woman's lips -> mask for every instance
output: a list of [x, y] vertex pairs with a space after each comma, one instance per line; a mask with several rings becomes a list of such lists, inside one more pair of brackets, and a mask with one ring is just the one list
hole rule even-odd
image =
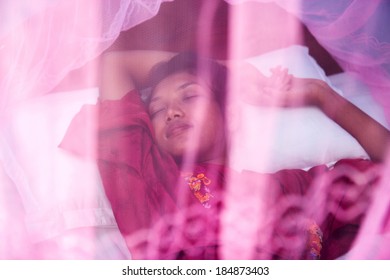
[[173, 123], [168, 126], [166, 132], [166, 136], [169, 140], [169, 138], [177, 136], [181, 134], [191, 128], [192, 126], [186, 123]]

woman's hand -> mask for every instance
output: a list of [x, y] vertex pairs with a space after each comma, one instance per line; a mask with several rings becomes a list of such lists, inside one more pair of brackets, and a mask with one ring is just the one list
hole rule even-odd
[[337, 94], [331, 89], [327, 83], [323, 81], [318, 79], [304, 78], [299, 78], [289, 75], [288, 87], [279, 88], [277, 87], [268, 87], [264, 89], [272, 101], [269, 105], [277, 106], [282, 107], [296, 107], [315, 106], [321, 109], [324, 102], [328, 94]]
[[329, 86], [324, 82], [320, 80], [314, 79], [297, 78], [288, 73], [288, 70], [279, 66], [272, 69], [270, 78], [265, 76], [256, 68], [250, 64], [240, 65], [239, 76], [239, 89], [243, 100], [250, 104], [259, 106], [276, 107], [290, 107], [313, 106], [319, 106], [323, 93], [331, 90]]
[[287, 69], [283, 69], [278, 67], [271, 69], [272, 75], [268, 77], [262, 74], [256, 67], [249, 63], [243, 63], [236, 68], [238, 90], [243, 100], [249, 104], [261, 106], [267, 106], [274, 105], [274, 93], [280, 92], [284, 92], [290, 89], [291, 75], [289, 75]]

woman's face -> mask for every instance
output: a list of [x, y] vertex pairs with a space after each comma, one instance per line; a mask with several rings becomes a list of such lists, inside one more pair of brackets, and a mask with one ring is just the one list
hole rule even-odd
[[180, 162], [185, 154], [189, 156], [194, 156], [196, 160], [200, 162], [215, 161], [223, 157], [225, 146], [224, 123], [221, 110], [210, 89], [202, 79], [188, 73], [180, 72], [167, 77], [156, 86], [149, 105], [149, 111], [154, 129], [156, 140], [160, 148], [171, 154], [176, 160]]

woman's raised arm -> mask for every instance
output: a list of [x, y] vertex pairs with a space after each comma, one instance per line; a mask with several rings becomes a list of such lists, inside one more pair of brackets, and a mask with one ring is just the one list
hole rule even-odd
[[318, 86], [319, 88], [317, 100], [317, 106], [330, 118], [344, 129], [356, 139], [365, 150], [373, 161], [383, 161], [386, 156], [386, 152], [390, 143], [390, 132], [379, 123], [357, 107], [332, 90], [328, 85], [323, 82]]
[[102, 68], [100, 74], [100, 99], [110, 99], [112, 100], [121, 98], [131, 90], [136, 89], [134, 88], [140, 89], [146, 86], [149, 72], [157, 63], [170, 59], [175, 53], [160, 51], [152, 51], [141, 50], [137, 51], [118, 51], [105, 53], [102, 57]]
[[328, 84], [321, 80], [297, 78], [290, 76], [290, 80], [286, 88], [267, 88], [263, 94], [270, 95], [277, 105], [285, 107], [312, 106], [317, 107], [331, 119], [345, 130], [357, 140], [373, 161], [384, 161], [388, 147], [390, 143], [390, 132], [383, 126], [353, 104], [334, 91]]

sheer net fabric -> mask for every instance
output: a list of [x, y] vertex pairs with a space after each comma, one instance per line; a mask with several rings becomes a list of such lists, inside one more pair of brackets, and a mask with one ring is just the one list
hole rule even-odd
[[[162, 1], [149, 0], [125, 1], [46, 1], [40, 0], [33, 5], [20, 1], [7, 1], [2, 3], [2, 18], [7, 19], [0, 32], [1, 78], [1, 107], [3, 111], [8, 106], [27, 97], [46, 94], [61, 81], [68, 72], [81, 66], [96, 57], [113, 43], [121, 31], [126, 30], [156, 15]], [[375, 89], [374, 95], [387, 109], [389, 106], [387, 96], [388, 92], [390, 48], [389, 44], [390, 36], [385, 30], [389, 23], [389, 4], [385, 1], [376, 0], [367, 2], [349, 0], [345, 1], [301, 1], [279, 1], [257, 1], [261, 2], [273, 2], [301, 19], [318, 40], [337, 60], [345, 70], [351, 70], [359, 73], [361, 78]], [[260, 37], [256, 41], [248, 42], [254, 46], [264, 43]], [[249, 1], [237, 1], [226, 1], [235, 6]], [[251, 26], [261, 25], [259, 22], [252, 22]], [[235, 44], [248, 44], [236, 41]]]
[[[318, 176], [312, 183], [311, 187], [303, 194], [289, 190], [282, 195], [275, 194], [275, 190], [281, 187], [278, 182], [266, 180], [248, 185], [251, 179], [238, 175], [239, 184], [233, 180], [234, 174], [230, 175], [230, 182], [226, 182], [226, 190], [219, 192], [212, 192], [216, 200], [211, 208], [205, 211], [204, 207], [196, 204], [176, 214], [166, 217], [149, 230], [142, 231], [126, 236], [126, 241], [135, 259], [282, 259], [305, 259], [309, 260], [318, 259], [353, 258], [361, 259], [370, 258], [387, 258], [386, 252], [370, 247], [378, 241], [377, 235], [384, 233], [372, 231], [370, 240], [361, 240], [351, 252], [352, 241], [357, 233], [356, 225], [362, 223], [371, 204], [382, 200], [382, 206], [389, 204], [375, 195], [377, 189], [381, 188], [378, 183], [381, 177], [382, 166], [368, 166], [364, 163], [354, 164], [346, 162], [338, 165], [335, 169]], [[378, 219], [369, 219], [364, 223], [374, 225], [378, 229]]]
[[[161, 1], [140, 1], [136, 0], [122, 1], [50, 1], [43, 0], [32, 3], [25, 1], [1, 1], [0, 12], [3, 23], [0, 29], [0, 131], [0, 167], [2, 176], [0, 185], [1, 209], [0, 234], [5, 242], [1, 247], [0, 258], [130, 258], [129, 253], [119, 249], [118, 236], [113, 223], [109, 222], [111, 229], [92, 228], [108, 218], [102, 203], [99, 187], [94, 188], [86, 198], [68, 200], [69, 188], [59, 189], [58, 182], [65, 182], [72, 177], [56, 178], [51, 168], [41, 171], [46, 173], [45, 182], [34, 188], [36, 176], [31, 177], [25, 163], [43, 167], [39, 159], [52, 160], [52, 167], [56, 165], [53, 160], [56, 151], [45, 149], [37, 159], [15, 149], [15, 145], [21, 139], [13, 138], [8, 130], [10, 117], [13, 121], [19, 118], [15, 108], [21, 103], [28, 103], [29, 99], [49, 94], [69, 72], [86, 64], [98, 56], [113, 43], [121, 31], [128, 29], [150, 18], [158, 12]], [[51, 217], [57, 216], [55, 224], [50, 225], [51, 230], [44, 230], [47, 238], [61, 228], [62, 235], [46, 244], [38, 243], [35, 234], [31, 235], [28, 229], [31, 225], [27, 220], [44, 218], [48, 223]], [[97, 75], [97, 70], [94, 65], [83, 78], [90, 86]], [[42, 138], [38, 146], [43, 146], [49, 142], [56, 141], [54, 134], [37, 136]], [[74, 245], [79, 242], [89, 244], [83, 250]], [[39, 198], [41, 189], [48, 197], [43, 201]], [[95, 214], [85, 216], [81, 213], [92, 209]], [[53, 124], [47, 131], [59, 131]], [[91, 178], [91, 184], [99, 185], [95, 178]], [[56, 167], [67, 171], [66, 165]], [[29, 131], [30, 124], [26, 124], [25, 131]], [[55, 199], [55, 210], [50, 206]], [[69, 222], [74, 225], [63, 227]], [[38, 132], [30, 131], [34, 136]], [[72, 218], [72, 212], [77, 215]], [[52, 183], [57, 186], [54, 190]], [[45, 119], [50, 123], [52, 119]], [[94, 201], [101, 201], [95, 205]], [[52, 200], [54, 194], [57, 198]]]
[[[387, 1], [376, 0], [368, 2], [350, 0], [342, 1], [303, 1], [267, 0], [263, 1], [259, 0], [255, 1], [239, 0], [227, 0], [227, 2], [236, 5], [243, 3], [252, 2], [275, 3], [300, 19], [306, 26], [319, 42], [337, 61], [342, 67], [344, 71], [350, 71], [358, 73], [361, 79], [370, 86], [376, 99], [388, 110], [390, 105], [388, 100], [390, 73], [389, 57], [390, 53], [390, 36], [386, 29], [390, 22], [389, 14], [390, 6]], [[253, 21], [248, 26], [255, 26], [259, 22]], [[258, 38], [257, 44], [261, 44], [261, 38]], [[245, 15], [241, 18], [245, 21]], [[390, 114], [387, 112], [388, 119]]]
[[[157, 13], [162, 1], [147, 0], [105, 1], [81, 1], [77, 0], [67, 1], [56, 0], [52, 1], [42, 1], [31, 4], [25, 1], [3, 1], [2, 6], [2, 18], [8, 19], [0, 32], [1, 68], [1, 92], [0, 107], [3, 111], [7, 107], [28, 97], [37, 96], [49, 93], [65, 76], [69, 72], [84, 65], [90, 60], [94, 59], [113, 43], [121, 31], [128, 29], [148, 19]], [[91, 73], [92, 77], [97, 73]]]
[[[5, 123], [5, 115], [13, 110], [13, 106], [29, 98], [49, 94], [69, 72], [86, 64], [112, 45], [121, 31], [129, 29], [157, 14], [163, 1], [155, 0], [57, 0], [53, 1], [42, 0], [32, 3], [25, 1], [3, 1], [0, 5], [0, 16], [4, 22], [0, 28], [0, 127]], [[390, 34], [387, 29], [390, 24], [390, 6], [387, 0], [361, 1], [357, 0], [307, 1], [269, 0], [257, 2], [274, 3], [299, 18], [316, 38], [346, 71], [354, 71], [371, 89], [373, 95], [385, 109], [387, 119], [390, 120]], [[216, 255], [215, 246], [220, 258], [269, 258], [281, 243], [297, 244], [298, 248], [276, 252], [283, 258], [300, 258], [305, 251], [301, 242], [292, 242], [284, 240], [297, 237], [292, 232], [302, 229], [297, 223], [292, 230], [282, 229], [288, 236], [280, 235], [282, 241], [272, 241], [272, 231], [266, 222], [252, 232], [247, 232], [246, 222], [229, 224], [230, 218], [216, 224], [196, 215], [196, 208], [183, 216], [172, 218], [170, 224], [157, 225], [156, 230], [145, 236], [141, 235], [139, 244], [144, 246], [139, 254], [145, 258], [193, 257], [199, 255], [209, 259]], [[341, 180], [336, 176], [317, 180], [316, 191], [298, 199], [292, 198], [284, 207], [271, 210], [275, 213], [274, 220], [283, 219], [284, 213], [293, 207], [296, 215], [312, 216], [313, 204], [323, 206], [325, 198], [316, 193], [335, 185], [334, 181], [338, 182], [337, 187], [347, 187], [352, 181], [357, 188], [349, 195], [364, 195], [366, 185], [377, 184], [376, 191], [368, 200], [374, 202], [368, 207], [364, 199], [361, 205], [350, 205], [337, 214], [345, 220], [354, 219], [362, 214], [362, 209], [369, 208], [368, 214], [356, 243], [356, 250], [351, 251], [350, 258], [390, 258], [390, 252], [378, 244], [387, 240], [389, 233], [389, 191], [386, 183], [389, 172], [386, 163], [383, 169], [375, 168], [363, 175], [348, 169]], [[16, 199], [15, 191], [9, 191], [9, 187], [16, 189], [20, 197], [27, 197], [29, 185], [13, 153], [9, 138], [5, 138], [0, 147], [0, 161], [4, 176], [4, 184], [1, 188], [2, 199], [9, 201], [1, 205], [3, 213], [12, 213], [8, 203]], [[263, 37], [249, 41], [233, 39], [240, 37], [236, 29], [231, 28], [232, 56], [238, 56], [243, 48], [253, 48], [264, 43]], [[203, 232], [210, 227], [217, 227], [222, 227], [220, 240], [215, 244], [215, 236], [210, 237]], [[247, 17], [243, 13], [231, 19], [231, 26], [244, 24]], [[10, 221], [2, 216], [2, 233], [8, 233]], [[248, 237], [246, 246], [238, 236], [229, 236], [231, 231]], [[226, 0], [234, 7], [250, 1]], [[245, 22], [249, 26], [255, 27], [262, 24], [259, 17], [255, 22]], [[207, 35], [199, 44], [199, 48], [207, 48]], [[183, 253], [187, 247], [196, 248], [201, 251]], [[91, 71], [86, 79], [95, 79], [97, 71]], [[127, 237], [127, 242], [136, 243], [136, 237]], [[254, 236], [265, 236], [265, 240], [249, 239]], [[212, 19], [212, 14], [205, 12], [205, 20]], [[17, 213], [15, 219], [22, 220], [24, 214]], [[224, 227], [230, 228], [237, 226], [235, 230], [222, 231]], [[337, 189], [327, 192], [337, 197]], [[382, 174], [383, 180], [378, 182], [377, 174]], [[320, 219], [325, 219], [325, 213], [320, 211]], [[274, 244], [272, 250], [263, 244]], [[4, 253], [5, 258], [16, 255]], [[243, 204], [237, 204], [237, 209], [243, 208]], [[202, 234], [203, 239], [193, 239]], [[245, 197], [237, 201], [247, 201]], [[81, 257], [94, 257], [88, 254]], [[182, 243], [172, 242], [180, 239]], [[282, 37], [287, 34], [278, 34]]]

